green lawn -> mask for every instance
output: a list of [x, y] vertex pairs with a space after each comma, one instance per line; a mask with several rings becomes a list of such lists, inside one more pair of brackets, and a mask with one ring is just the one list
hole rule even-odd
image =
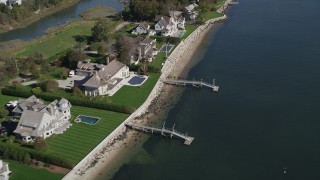
[[52, 173], [45, 169], [39, 169], [33, 168], [27, 165], [18, 163], [14, 161], [6, 161], [5, 159], [5, 162], [9, 162], [9, 168], [12, 173], [10, 177], [10, 180], [20, 180], [24, 179], [35, 180], [44, 180], [42, 179], [49, 180], [57, 180], [62, 179], [64, 175], [62, 174]]
[[112, 96], [112, 103], [119, 104], [124, 104], [132, 107], [137, 108], [146, 100], [150, 93], [160, 76], [160, 74], [156, 73], [151, 73], [148, 79], [143, 85], [139, 87], [127, 86], [123, 86], [117, 93]]
[[155, 59], [148, 65], [150, 65], [161, 69], [162, 65], [162, 64], [165, 60], [165, 58], [166, 54], [163, 52], [159, 52]]
[[[54, 135], [50, 137], [46, 140], [48, 145], [46, 152], [52, 154], [59, 156], [68, 160], [74, 165], [75, 165], [82, 159], [96, 146], [106, 137], [130, 115], [113, 112], [77, 106], [73, 106], [71, 110], [72, 114], [72, 124], [74, 124], [61, 135]], [[82, 123], [77, 123], [73, 122], [74, 118], [80, 114], [88, 116], [97, 117], [101, 119], [94, 125], [90, 125]]]
[[211, 19], [220, 17], [224, 15], [224, 14], [216, 12], [217, 11], [212, 11], [208, 12], [205, 16], [205, 22]]
[[52, 34], [47, 36], [44, 37], [46, 38], [40, 38], [33, 41], [28, 45], [21, 51], [19, 51], [16, 55], [19, 57], [24, 57], [34, 53], [37, 52], [41, 53], [47, 58], [51, 57], [61, 52], [78, 44], [77, 40], [75, 40], [81, 36], [90, 36], [91, 34], [91, 29], [94, 25], [94, 21], [77, 21], [73, 23], [72, 23]]
[[185, 33], [182, 37], [181, 39], [185, 39], [194, 31], [195, 31], [198, 26], [193, 24], [186, 24], [185, 28], [186, 32]]
[[215, 10], [216, 8], [218, 10], [221, 6], [222, 8], [222, 6], [225, 2], [227, 0], [218, 0], [215, 6]]

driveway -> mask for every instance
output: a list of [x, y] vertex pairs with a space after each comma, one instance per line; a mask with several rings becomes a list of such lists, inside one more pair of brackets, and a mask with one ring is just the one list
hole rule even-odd
[[59, 82], [59, 87], [65, 89], [71, 89], [74, 85], [74, 81], [77, 80], [81, 80], [85, 78], [84, 76], [74, 75], [73, 77], [69, 77], [65, 80], [57, 80], [58, 84]]

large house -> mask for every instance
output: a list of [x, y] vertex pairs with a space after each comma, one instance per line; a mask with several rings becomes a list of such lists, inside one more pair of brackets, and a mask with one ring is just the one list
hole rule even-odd
[[37, 138], [40, 137], [44, 139], [54, 134], [60, 134], [67, 129], [71, 125], [69, 121], [70, 117], [71, 117], [70, 113], [71, 105], [69, 101], [63, 98], [60, 100], [56, 100], [52, 102], [48, 105], [45, 105], [41, 100], [37, 98], [34, 95], [25, 100], [19, 100], [18, 104], [12, 112], [16, 115], [20, 115], [20, 119], [16, 129], [15, 128], [14, 132], [17, 136], [22, 138], [23, 141], [28, 142], [33, 141]]
[[6, 162], [2, 162], [4, 161], [0, 160], [0, 180], [8, 180], [9, 178], [9, 176], [11, 172], [9, 169], [9, 165], [8, 167], [9, 164]]
[[186, 15], [187, 18], [188, 16], [188, 19], [193, 20], [195, 20], [198, 14], [198, 11], [197, 13], [196, 8], [199, 6], [195, 3], [191, 4], [185, 7], [184, 11]]
[[131, 63], [136, 64], [138, 64], [140, 61], [141, 60], [152, 62], [152, 61], [158, 53], [158, 49], [156, 47], [156, 39], [152, 39], [148, 37], [145, 38], [141, 37], [136, 37], [135, 39], [136, 41], [133, 46], [132, 50], [130, 51], [131, 59]]
[[166, 16], [158, 15], [155, 17], [155, 31], [159, 34], [163, 35], [164, 36], [171, 36], [177, 32], [179, 28], [180, 29], [185, 29], [185, 18], [183, 17], [181, 12], [177, 11], [172, 11], [168, 14], [170, 14], [170, 16]]
[[155, 18], [155, 31], [159, 34], [163, 35], [164, 36], [170, 36], [177, 32], [177, 27], [173, 18], [167, 16], [157, 15]]
[[105, 65], [101, 64], [86, 62], [79, 62], [77, 68], [76, 73], [77, 75], [81, 75], [86, 77], [82, 83], [78, 84], [84, 88], [85, 95], [90, 96], [92, 96], [107, 95], [109, 91], [113, 90], [113, 89], [119, 82], [125, 78], [129, 77], [129, 68], [124, 64], [116, 60], [112, 60], [109, 64]]

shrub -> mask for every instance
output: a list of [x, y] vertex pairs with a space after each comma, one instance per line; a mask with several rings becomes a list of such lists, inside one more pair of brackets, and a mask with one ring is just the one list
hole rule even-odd
[[42, 91], [43, 90], [39, 87], [36, 87], [31, 90], [32, 92], [32, 93], [36, 94], [40, 94]]
[[57, 90], [59, 85], [57, 81], [53, 80], [49, 80], [47, 81], [46, 81], [42, 83], [41, 82], [41, 86], [43, 90], [43, 91], [47, 92], [51, 92]]

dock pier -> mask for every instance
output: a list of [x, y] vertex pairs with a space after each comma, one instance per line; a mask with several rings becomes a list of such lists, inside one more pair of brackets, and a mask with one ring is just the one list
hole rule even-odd
[[214, 92], [217, 92], [219, 90], [219, 86], [216, 86], [215, 83], [215, 79], [213, 79], [213, 83], [211, 84], [205, 82], [201, 79], [200, 81], [194, 80], [175, 79], [171, 78], [165, 78], [167, 79], [162, 79], [161, 81], [166, 84], [177, 85], [185, 86], [188, 85], [192, 85], [194, 87], [207, 87], [211, 88]]
[[176, 137], [184, 140], [184, 144], [186, 145], [190, 145], [194, 139], [194, 137], [191, 137], [185, 134], [179, 132], [174, 129], [174, 125], [172, 129], [165, 128], [164, 124], [162, 128], [157, 128], [140, 125], [129, 123], [124, 124], [128, 127], [139, 131], [146, 132], [153, 134], [161, 134], [161, 136], [170, 136], [171, 138]]

